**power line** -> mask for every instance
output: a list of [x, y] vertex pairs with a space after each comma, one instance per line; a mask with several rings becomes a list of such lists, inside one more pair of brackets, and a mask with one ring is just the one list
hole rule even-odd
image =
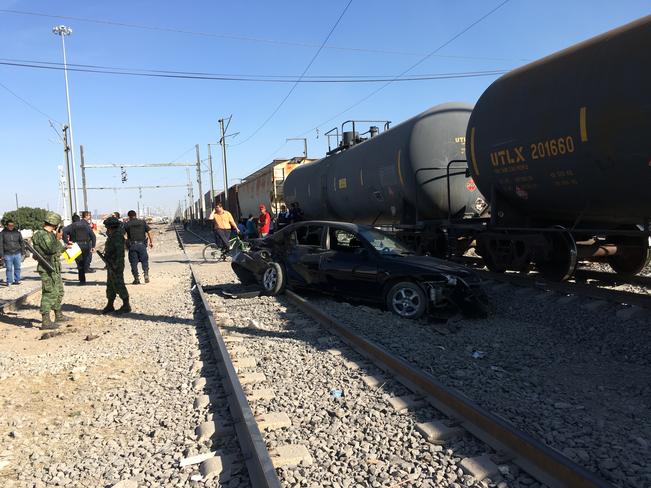
[[457, 39], [477, 25], [509, 2], [511, 0], [504, 0], [491, 10], [470, 24], [462, 30], [430, 52], [399, 74], [353, 104], [328, 119], [300, 135], [303, 136], [308, 134], [323, 125], [339, 117], [345, 113], [361, 104], [375, 95], [394, 82], [398, 81], [406, 74], [421, 64]]
[[[282, 78], [278, 75], [236, 75], [202, 74], [194, 72], [169, 71], [144, 69], [132, 70], [127, 68], [105, 67], [97, 65], [76, 65], [68, 64], [68, 71], [125, 76], [133, 76], [163, 78], [245, 82], [266, 83], [309, 83], [316, 84], [339, 83], [371, 83], [394, 82], [423, 81], [442, 79], [497, 75], [504, 73], [508, 70], [500, 69], [481, 71], [458, 72], [431, 74], [423, 74], [399, 78], [376, 75], [355, 75], [350, 77], [329, 75], [323, 77], [304, 79], [308, 77]], [[35, 61], [26, 60], [22, 62], [9, 61], [3, 60], [0, 65], [51, 70], [64, 70], [63, 64], [59, 63]], [[86, 68], [81, 66], [91, 66]]]
[[53, 121], [60, 125], [61, 123], [25, 99], [0, 82], [0, 87], [4, 88], [6, 91], [22, 102], [33, 110], [40, 114], [46, 118], [50, 121]]
[[[259, 43], [274, 45], [308, 48], [319, 47], [315, 44], [293, 41], [268, 39], [237, 35], [223, 34], [208, 32], [186, 30], [184, 29], [137, 24], [114, 21], [110, 20], [58, 15], [36, 12], [8, 9], [0, 9], [0, 13], [29, 16], [51, 18], [106, 25], [125, 28], [154, 31], [186, 35]], [[422, 56], [422, 53], [391, 50], [384, 49], [343, 46], [324, 46], [324, 49], [365, 53], [397, 55], [406, 56]], [[437, 55], [438, 57], [475, 60], [510, 61], [528, 61], [525, 59], [514, 59], [452, 55]]]
[[288, 99], [297, 87], [299, 83], [306, 74], [321, 52], [352, 3], [352, 0], [349, 0], [340, 15], [315, 53], [299, 77], [294, 83], [288, 92], [285, 96], [272, 112], [256, 130], [248, 137], [234, 146], [238, 146], [247, 142], [260, 132], [260, 130], [265, 127], [268, 122], [272, 119]]

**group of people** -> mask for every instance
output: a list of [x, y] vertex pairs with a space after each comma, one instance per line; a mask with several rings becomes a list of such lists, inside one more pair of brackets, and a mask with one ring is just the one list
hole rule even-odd
[[[38, 263], [37, 270], [41, 280], [42, 288], [40, 310], [42, 318], [41, 329], [57, 329], [60, 324], [69, 320], [61, 311], [64, 289], [61, 273], [61, 254], [77, 244], [82, 252], [75, 258], [80, 286], [86, 284], [86, 274], [94, 272], [90, 267], [93, 255], [96, 251], [97, 238], [92, 228], [91, 213], [86, 211], [81, 213], [81, 217], [75, 214], [70, 225], [63, 227], [60, 215], [51, 211], [46, 214], [42, 227], [34, 233], [32, 241], [36, 259]], [[124, 256], [127, 249], [133, 277], [133, 284], [140, 284], [138, 264], [142, 264], [145, 283], [150, 283], [148, 249], [154, 248], [150, 226], [143, 220], [138, 218], [134, 210], [128, 212], [129, 221], [123, 222], [119, 217], [119, 213], [115, 212], [103, 222], [106, 229], [106, 241], [104, 253], [96, 252], [105, 263], [107, 272], [106, 289], [107, 304], [101, 311], [105, 314], [114, 312], [120, 314], [131, 312], [129, 294], [124, 281]], [[13, 221], [7, 221], [3, 230], [0, 234], [0, 254], [7, 265], [7, 285], [20, 284], [20, 265], [25, 248], [25, 242]], [[122, 305], [118, 310], [113, 306], [117, 295], [122, 299]], [[54, 311], [54, 321], [50, 313]]]
[[298, 203], [292, 203], [289, 210], [283, 203], [280, 207], [280, 211], [276, 219], [271, 215], [264, 204], [259, 204], [259, 215], [255, 218], [252, 213], [246, 218], [242, 218], [237, 224], [232, 215], [228, 210], [224, 209], [221, 203], [217, 201], [213, 210], [208, 218], [212, 223], [215, 242], [220, 248], [228, 248], [232, 232], [245, 239], [262, 238], [292, 223], [297, 222], [303, 219], [303, 213]]

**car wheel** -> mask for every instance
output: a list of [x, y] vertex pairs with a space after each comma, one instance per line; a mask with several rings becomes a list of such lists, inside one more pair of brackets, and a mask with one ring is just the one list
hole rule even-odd
[[388, 309], [395, 314], [403, 318], [414, 319], [420, 318], [425, 312], [427, 307], [427, 300], [424, 292], [416, 283], [406, 281], [395, 284], [388, 292], [386, 296], [386, 304]]
[[280, 264], [271, 261], [263, 273], [261, 280], [261, 284], [264, 292], [269, 295], [276, 295], [282, 293], [285, 287], [285, 281], [286, 277], [283, 269]]

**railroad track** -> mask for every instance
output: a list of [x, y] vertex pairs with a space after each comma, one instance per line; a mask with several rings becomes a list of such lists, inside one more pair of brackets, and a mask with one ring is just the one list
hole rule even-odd
[[14, 311], [27, 301], [28, 299], [41, 291], [41, 287], [37, 287], [24, 293], [18, 297], [13, 299], [7, 300], [0, 300], [0, 315], [4, 314], [10, 311]]
[[[538, 481], [552, 487], [607, 487], [611, 485], [559, 453], [525, 433], [516, 429], [507, 421], [482, 408], [456, 390], [446, 387], [430, 374], [411, 365], [404, 360], [356, 333], [350, 328], [321, 311], [307, 300], [288, 290], [284, 295], [292, 305], [342, 340], [354, 350], [391, 375], [411, 391], [421, 396], [432, 406], [454, 421], [453, 425], [461, 427], [499, 453], [500, 458], [516, 465]], [[232, 392], [229, 398], [231, 412], [235, 418], [241, 419], [237, 432], [252, 480], [255, 486], [281, 486], [270, 455], [265, 447], [265, 443], [228, 352], [222, 331], [215, 318], [198, 275], [190, 264], [194, 280], [210, 323], [211, 340], [216, 360], [223, 364], [222, 370]], [[183, 241], [177, 229], [179, 241], [183, 247]], [[205, 240], [193, 232], [197, 238]]]
[[[477, 268], [484, 266], [481, 258], [465, 257], [461, 262], [488, 281], [509, 283], [521, 287], [531, 287], [544, 291], [550, 291], [566, 295], [573, 295], [595, 300], [610, 302], [640, 309], [651, 309], [651, 276], [638, 276], [626, 277], [610, 272], [606, 272], [587, 269], [577, 269], [572, 281], [558, 282], [546, 280], [536, 273], [527, 274], [512, 272], [499, 273]], [[649, 293], [638, 293], [609, 287], [619, 285], [635, 286], [648, 289]], [[637, 309], [633, 308], [627, 313], [635, 313]]]

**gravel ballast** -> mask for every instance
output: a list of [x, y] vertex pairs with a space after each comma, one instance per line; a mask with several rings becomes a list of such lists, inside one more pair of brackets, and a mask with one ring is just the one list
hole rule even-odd
[[[651, 363], [651, 343], [648, 339], [651, 321], [647, 312], [626, 319], [617, 315], [623, 306], [609, 303], [590, 310], [589, 300], [500, 284], [488, 284], [486, 288], [495, 310], [489, 318], [479, 320], [455, 319], [449, 327], [422, 321], [407, 321], [374, 307], [336, 301], [316, 295], [307, 297], [325, 311], [363, 335], [417, 366], [431, 373], [442, 382], [458, 389], [486, 408], [496, 413], [616, 486], [623, 487], [651, 487]], [[225, 302], [234, 312], [236, 326], [245, 328], [247, 334], [263, 336], [269, 341], [280, 333], [304, 344], [313, 340], [301, 336], [294, 318], [268, 324], [257, 316], [271, 317], [275, 314], [297, 313], [281, 298], [275, 301], [269, 297]], [[205, 266], [205, 284], [237, 283], [227, 265], [217, 265], [224, 271], [214, 271], [215, 265]], [[254, 332], [247, 324], [253, 319], [262, 324], [263, 331]], [[314, 363], [310, 370], [333, 359], [327, 355]], [[267, 350], [279, 349], [268, 343], [259, 347], [263, 356]], [[324, 397], [330, 397], [325, 386], [320, 390]], [[293, 361], [293, 365], [299, 372], [300, 361]], [[305, 357], [306, 351], [297, 351], [298, 357]], [[239, 311], [240, 307], [250, 307], [248, 312]]]
[[[224, 486], [250, 486], [243, 466], [236, 463], [241, 454], [234, 438], [199, 443], [194, 430], [214, 407], [197, 411], [192, 404], [201, 392], [219, 391], [213, 380], [206, 334], [199, 326], [204, 318], [197, 315], [197, 306], [191, 293], [190, 273], [173, 231], [155, 227], [155, 247], [151, 255], [151, 284], [132, 285], [127, 265], [126, 276], [133, 312], [121, 317], [99, 315], [99, 311], [105, 304], [105, 271], [88, 275], [89, 285], [82, 287], [66, 284], [63, 311], [74, 320], [47, 340], [41, 330], [29, 326], [38, 324], [38, 294], [22, 309], [0, 318], [0, 399], [2, 411], [0, 418], [0, 485], [10, 487], [45, 487], [56, 486], [105, 487], [130, 479], [142, 487], [178, 486], [197, 486], [190, 478], [199, 475], [199, 464], [179, 467], [181, 459], [217, 448], [236, 462]], [[201, 358], [207, 362], [204, 371], [213, 386], [203, 390], [193, 387], [193, 382], [203, 371], [192, 371], [192, 365]], [[218, 478], [214, 478], [203, 486], [219, 486]]]

